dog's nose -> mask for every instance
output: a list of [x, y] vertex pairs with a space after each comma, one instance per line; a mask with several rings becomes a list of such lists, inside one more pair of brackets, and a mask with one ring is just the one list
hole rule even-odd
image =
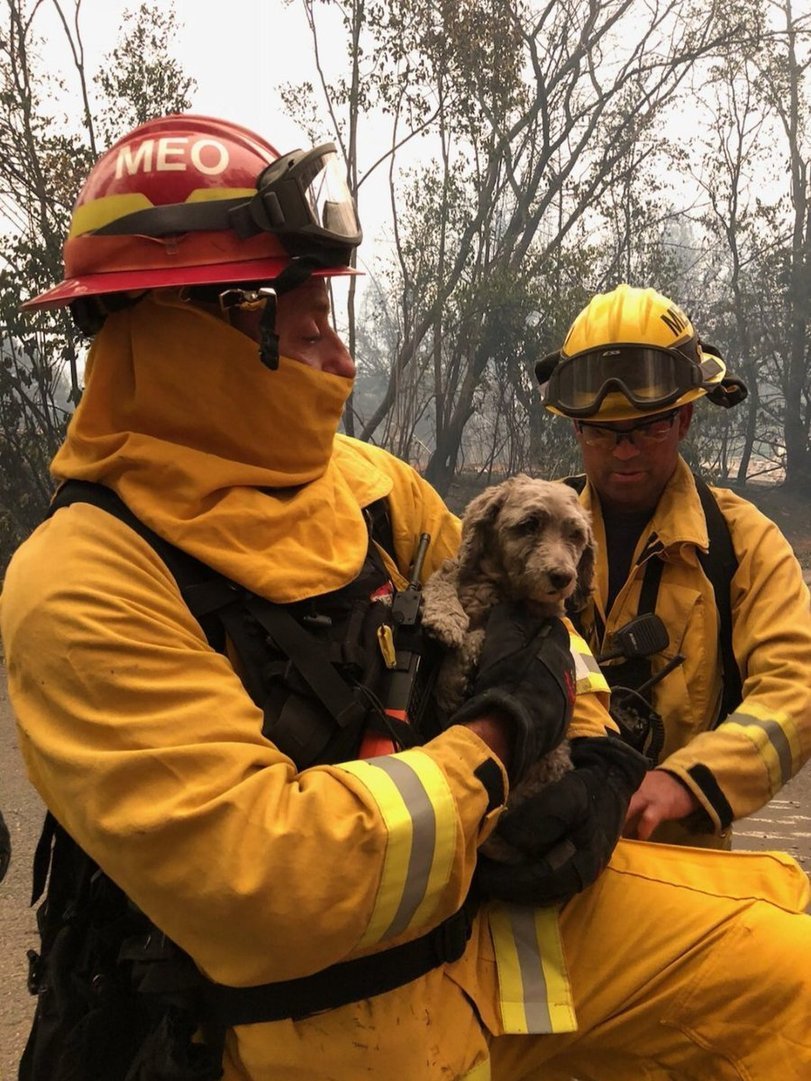
[[550, 583], [555, 590], [561, 590], [568, 586], [571, 582], [573, 577], [570, 572], [562, 571], [553, 571], [548, 574]]

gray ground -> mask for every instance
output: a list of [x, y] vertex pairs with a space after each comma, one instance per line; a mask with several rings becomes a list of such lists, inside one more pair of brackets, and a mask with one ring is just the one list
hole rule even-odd
[[[26, 990], [26, 950], [35, 945], [33, 913], [29, 908], [31, 861], [43, 814], [41, 803], [26, 779], [14, 736], [14, 728], [2, 680], [0, 684], [0, 804], [11, 832], [14, 851], [8, 876], [0, 888], [0, 1081], [15, 1081], [17, 1062], [28, 1031], [32, 1002]], [[778, 848], [790, 853], [811, 874], [811, 763], [780, 794], [767, 808], [740, 824], [737, 830], [736, 848], [758, 850]]]

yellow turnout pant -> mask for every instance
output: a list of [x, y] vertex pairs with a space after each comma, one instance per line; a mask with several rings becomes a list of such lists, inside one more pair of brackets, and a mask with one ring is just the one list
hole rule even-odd
[[566, 904], [559, 918], [577, 1020], [577, 1031], [550, 1035], [504, 1035], [494, 948], [486, 914], [481, 914], [464, 959], [391, 992], [300, 1021], [246, 1026], [229, 1035], [224, 1081], [568, 1081], [575, 1076], [580, 1081], [809, 1081], [811, 1077], [811, 917], [803, 914], [809, 895], [808, 879], [790, 857], [768, 853], [730, 853], [621, 841], [607, 870], [592, 887]]
[[494, 1081], [551, 1081], [575, 1076], [582, 1081], [804, 1081], [811, 1079], [811, 917], [801, 914], [808, 901], [808, 879], [789, 858], [769, 853], [724, 854], [706, 850], [623, 842], [599, 882], [567, 905], [561, 917], [564, 948], [572, 984], [579, 1029], [576, 1033], [538, 1037], [502, 1036], [492, 1041], [490, 1073]]

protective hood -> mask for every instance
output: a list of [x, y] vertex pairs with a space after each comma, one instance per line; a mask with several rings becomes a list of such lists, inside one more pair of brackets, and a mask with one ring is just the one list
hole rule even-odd
[[150, 293], [137, 306], [112, 315], [96, 338], [88, 359], [86, 389], [51, 469], [56, 480], [75, 478], [99, 482], [114, 489], [133, 512], [159, 535], [231, 579], [276, 602], [288, 602], [339, 588], [357, 576], [367, 551], [367, 530], [361, 508], [390, 491], [392, 481], [371, 465], [342, 469], [345, 452], [335, 434], [352, 382], [282, 357], [278, 371], [267, 371], [258, 360], [256, 344], [223, 321], [185, 302], [173, 293]]

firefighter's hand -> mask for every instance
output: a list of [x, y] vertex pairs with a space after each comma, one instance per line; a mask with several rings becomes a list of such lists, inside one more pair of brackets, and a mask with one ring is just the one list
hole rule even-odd
[[575, 768], [558, 781], [546, 786], [513, 809], [508, 808], [499, 821], [497, 832], [523, 856], [521, 863], [501, 863], [480, 855], [474, 880], [482, 896], [520, 904], [545, 905], [565, 901], [594, 882], [608, 862], [621, 833], [628, 804], [646, 770], [646, 759], [616, 737], [583, 737], [571, 741], [571, 757]]
[[450, 719], [450, 724], [464, 724], [482, 717], [492, 717], [504, 720], [509, 740], [508, 770], [511, 786], [518, 782], [532, 763], [560, 743], [566, 732], [571, 718], [576, 684], [568, 631], [561, 620], [534, 617], [520, 604], [504, 603], [494, 607], [489, 616], [472, 695]]
[[656, 828], [663, 822], [682, 819], [700, 809], [700, 804], [692, 792], [673, 775], [661, 769], [655, 769], [647, 773], [631, 799], [626, 816], [624, 831], [624, 836], [641, 840], [648, 840]]

